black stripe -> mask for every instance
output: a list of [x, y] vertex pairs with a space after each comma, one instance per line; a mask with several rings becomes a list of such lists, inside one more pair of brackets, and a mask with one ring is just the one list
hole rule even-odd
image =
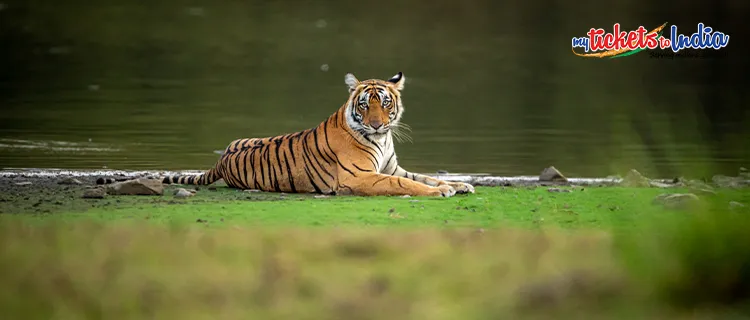
[[365, 136], [365, 139], [370, 143], [374, 145], [377, 149], [378, 152], [382, 157], [383, 153], [383, 152], [380, 146], [372, 140]]
[[368, 148], [365, 148], [364, 148], [357, 145], [354, 146], [358, 148], [361, 150], [366, 152], [371, 158], [369, 159], [375, 168], [377, 166], [374, 159], [377, 159], [376, 155], [374, 154], [370, 151], [368, 146], [360, 142], [352, 133], [347, 130], [345, 130], [354, 140], [354, 141], [363, 146], [368, 147]]
[[254, 185], [253, 188], [255, 189], [259, 189], [258, 175], [258, 171], [256, 171], [255, 162], [255, 156], [258, 152], [258, 148], [252, 148], [250, 152], [250, 163], [251, 171], [253, 175], [253, 181]]
[[238, 144], [242, 142], [242, 139], [238, 139], [238, 140], [231, 144], [227, 149], [233, 151], [235, 150]]
[[335, 161], [326, 155], [324, 155], [319, 146], [317, 133], [317, 129], [313, 131], [314, 140], [314, 144], [317, 151], [324, 160], [328, 163], [334, 162]]
[[290, 137], [289, 140], [288, 147], [290, 154], [291, 157], [295, 166], [296, 166], [296, 160], [293, 148], [294, 137]]
[[229, 167], [230, 177], [234, 186], [239, 186], [238, 179], [237, 181], [238, 172], [237, 153], [232, 153], [229, 161]]
[[267, 175], [266, 175], [268, 179], [267, 184], [265, 181], [265, 177], [263, 181], [264, 183], [264, 190], [268, 189], [268, 187], [272, 186], [272, 174], [274, 169], [270, 159], [270, 148], [271, 148], [270, 144], [266, 144], [265, 146], [264, 144], [264, 154], [263, 152], [264, 159], [263, 161], [267, 169]]
[[[247, 186], [243, 178], [245, 176], [241, 173], [241, 165], [242, 165], [241, 161], [245, 152], [245, 150], [242, 151], [234, 155], [234, 161], [236, 165], [236, 177], [238, 181], [238, 182], [242, 188], [247, 188]], [[242, 169], [243, 172], [245, 170], [243, 169]]]
[[376, 184], [384, 180], [389, 178], [389, 176], [383, 176], [383, 177], [374, 182], [372, 185], [374, 188], [375, 184]]
[[290, 186], [292, 193], [297, 193], [297, 191], [295, 185], [293, 176], [289, 163], [286, 153], [284, 153], [284, 158], [287, 170], [288, 178]]
[[260, 166], [260, 173], [259, 171], [260, 177], [260, 181], [258, 185], [258, 189], [261, 189], [261, 187], [264, 183], [265, 171], [265, 166], [263, 160], [263, 146], [261, 146], [257, 153], [258, 154], [257, 161]]
[[220, 168], [221, 176], [224, 177], [225, 182], [228, 184], [231, 183], [227, 180], [229, 179], [226, 167], [227, 167], [227, 160], [228, 158], [226, 152], [222, 157], [220, 163]]
[[[388, 160], [387, 160], [385, 168], [387, 168], [389, 164], [390, 166], [391, 161], [395, 155], [395, 151], [394, 153], [392, 153]], [[398, 166], [396, 165], [393, 172], [390, 174], [393, 175], [397, 170]]]
[[[311, 169], [314, 171], [326, 187], [330, 188], [330, 186], [325, 180], [317, 169], [316, 169], [311, 160], [307, 149], [304, 145], [305, 141], [303, 141], [303, 149], [302, 147], [303, 153], [303, 159], [307, 160], [306, 164], [306, 168]], [[307, 162], [309, 162], [309, 166], [308, 167]]]
[[311, 184], [317, 193], [322, 193], [320, 189], [314, 181], [312, 176], [307, 167], [308, 166], [305, 166], [303, 167], [306, 173]]
[[267, 170], [270, 170], [266, 164], [264, 157], [266, 153], [267, 148], [266, 144], [261, 147], [261, 151], [259, 157], [259, 162], [261, 166], [261, 189], [264, 189], [264, 186], [267, 185], [266, 182]]
[[244, 165], [243, 169], [242, 174], [244, 181], [245, 188], [248, 188], [250, 184], [249, 183], [250, 176], [248, 174], [248, 167], [252, 165], [249, 159], [252, 155], [252, 150], [254, 149], [249, 149], [244, 152], [243, 161]]
[[[310, 147], [308, 141], [307, 137], [303, 143], [303, 148], [308, 156], [315, 160], [315, 161], [319, 168], [328, 175], [331, 179], [335, 179], [335, 178], [320, 162], [318, 158], [313, 153], [313, 152]], [[313, 133], [315, 137], [315, 134], [316, 130], [312, 130]]]
[[339, 126], [338, 123], [339, 119], [338, 121], [340, 111], [338, 112], [337, 112], [329, 118], [332, 122], [333, 127], [336, 128]]
[[332, 152], [336, 160], [336, 161], [341, 168], [348, 172], [353, 176], [356, 177], [356, 174], [344, 166], [339, 159], [337, 155], [333, 150], [330, 145], [327, 132], [327, 123], [328, 122], [324, 123], [324, 130], [326, 143], [328, 147]]
[[224, 164], [223, 168], [225, 173], [226, 179], [227, 184], [231, 185], [232, 181], [231, 163], [233, 158], [233, 153], [225, 153], [223, 161], [224, 159]]
[[363, 169], [358, 166], [354, 163], [351, 164], [357, 169], [361, 171], [368, 172], [373, 172], [373, 170]]
[[274, 187], [274, 185], [276, 177], [276, 166], [272, 161], [271, 152], [270, 148], [271, 149], [272, 145], [269, 144], [267, 148], [266, 157], [266, 162], [269, 169], [269, 185], [266, 187], [272, 188], [270, 187]]
[[[277, 163], [275, 167], [280, 167], [282, 163], [281, 164], [280, 153], [281, 149], [280, 147], [282, 142], [283, 141], [279, 140], [276, 143], [276, 155]], [[275, 184], [275, 188], [277, 192], [281, 192], [280, 188], [278, 178], [282, 176], [280, 171], [279, 174], [276, 180]]]
[[248, 149], [243, 149], [234, 155], [234, 161], [236, 165], [236, 177], [240, 186], [244, 189], [247, 188], [247, 184], [245, 180], [245, 176], [243, 173], [247, 164], [244, 159]]
[[232, 184], [232, 175], [230, 170], [231, 162], [232, 159], [231, 154], [226, 153], [228, 154], [225, 154], [223, 166], [222, 168], [224, 173], [226, 183], [231, 186]]

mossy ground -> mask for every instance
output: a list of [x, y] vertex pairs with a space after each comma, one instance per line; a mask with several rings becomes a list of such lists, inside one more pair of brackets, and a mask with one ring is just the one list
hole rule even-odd
[[549, 188], [479, 187], [476, 193], [449, 198], [351, 197], [316, 198], [310, 195], [251, 193], [220, 187], [213, 191], [201, 188], [193, 198], [175, 199], [170, 185], [165, 196], [111, 196], [102, 200], [80, 199], [80, 187], [49, 186], [46, 192], [23, 186], [3, 195], [0, 219], [0, 309], [23, 319], [75, 318], [246, 319], [445, 319], [530, 318], [583, 319], [741, 318], [747, 314], [746, 304], [750, 282], [750, 209], [727, 210], [729, 201], [750, 202], [748, 190], [719, 190], [717, 195], [703, 197], [703, 204], [690, 210], [667, 210], [650, 202], [659, 193], [686, 191], [678, 189], [561, 187], [572, 192], [549, 192]]
[[[104, 199], [80, 199], [82, 186], [73, 187], [65, 186], [57, 189], [69, 188], [67, 193], [50, 190], [25, 192], [0, 203], [0, 212], [22, 214], [24, 219], [59, 220], [89, 219], [119, 222], [141, 220], [157, 223], [193, 223], [201, 221], [210, 226], [396, 226], [419, 227], [451, 226], [460, 227], [515, 227], [534, 228], [546, 226], [566, 228], [593, 228], [604, 230], [637, 226], [643, 218], [666, 217], [685, 214], [677, 211], [666, 211], [651, 202], [657, 194], [687, 192], [687, 189], [596, 187], [477, 187], [474, 195], [459, 195], [449, 198], [419, 197], [363, 197], [345, 196], [317, 197], [305, 194], [286, 194], [243, 191], [225, 187], [209, 188], [201, 187], [194, 197], [180, 198], [173, 195], [175, 188], [188, 186], [167, 186], [164, 196], [109, 196]], [[726, 189], [715, 195], [705, 196], [706, 204], [727, 207], [730, 201], [750, 203], [750, 194], [744, 190]], [[564, 192], [550, 192], [552, 188]]]

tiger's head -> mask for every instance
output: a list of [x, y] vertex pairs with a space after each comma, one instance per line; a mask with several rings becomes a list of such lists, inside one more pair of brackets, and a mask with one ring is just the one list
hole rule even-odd
[[360, 81], [351, 73], [346, 74], [345, 78], [345, 82], [349, 89], [350, 95], [347, 103], [346, 114], [347, 122], [352, 129], [359, 132], [364, 135], [382, 136], [398, 125], [399, 120], [403, 111], [403, 106], [401, 100], [401, 91], [404, 86], [405, 77], [399, 72], [387, 81], [376, 79], [372, 79]]

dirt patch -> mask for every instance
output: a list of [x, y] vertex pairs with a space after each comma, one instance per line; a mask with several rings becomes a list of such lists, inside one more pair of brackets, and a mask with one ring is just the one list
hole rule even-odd
[[[83, 197], [102, 187], [96, 183], [98, 176], [77, 176], [75, 184], [70, 176], [0, 176], [0, 214], [51, 214], [63, 212], [84, 212], [92, 208], [110, 208], [115, 209], [135, 206], [152, 205], [175, 205], [206, 202], [241, 201], [277, 201], [302, 200], [313, 197], [313, 195], [281, 195], [277, 193], [257, 192], [247, 192], [227, 187], [222, 183], [209, 186], [164, 185], [164, 195], [148, 196], [128, 196], [108, 195], [104, 197]], [[194, 191], [194, 196], [185, 198], [174, 194], [180, 188], [190, 191]]]

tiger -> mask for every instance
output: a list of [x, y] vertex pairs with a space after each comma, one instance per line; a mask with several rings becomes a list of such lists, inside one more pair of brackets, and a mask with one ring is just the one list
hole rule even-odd
[[283, 135], [260, 138], [242, 138], [231, 141], [213, 168], [198, 175], [164, 176], [162, 182], [166, 184], [209, 185], [220, 179], [224, 180], [228, 187], [243, 189], [254, 189], [269, 192], [300, 193], [313, 193], [331, 195], [381, 196], [431, 196], [450, 197], [456, 194], [475, 193], [475, 188], [471, 184], [460, 182], [448, 182], [425, 175], [408, 171], [399, 165], [394, 147], [393, 129], [398, 127], [404, 110], [401, 95], [406, 78], [401, 71], [387, 80], [371, 79], [360, 81], [351, 73], [347, 73], [344, 80], [349, 92], [348, 99], [339, 109], [316, 127]]

